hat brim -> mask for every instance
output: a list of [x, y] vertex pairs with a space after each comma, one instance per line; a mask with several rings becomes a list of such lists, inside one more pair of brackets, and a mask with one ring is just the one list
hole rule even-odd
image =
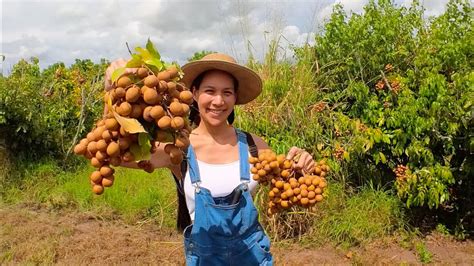
[[239, 86], [237, 92], [237, 97], [236, 104], [245, 104], [256, 98], [262, 92], [262, 80], [254, 71], [244, 66], [238, 64], [220, 60], [201, 60], [197, 61], [191, 62], [182, 67], [184, 75], [182, 80], [189, 89], [191, 89], [192, 82], [202, 73], [206, 71], [215, 69], [225, 71], [232, 75], [237, 79]]

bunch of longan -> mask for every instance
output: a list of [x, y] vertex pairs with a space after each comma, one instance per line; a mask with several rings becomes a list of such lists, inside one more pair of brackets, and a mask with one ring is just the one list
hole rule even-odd
[[179, 70], [173, 66], [156, 74], [144, 65], [137, 70], [135, 74], [127, 74], [122, 76], [114, 83], [115, 88], [105, 93], [104, 101], [109, 110], [105, 118], [97, 122], [95, 128], [75, 146], [74, 150], [76, 154], [85, 156], [97, 170], [91, 174], [90, 179], [94, 193], [102, 194], [105, 187], [112, 186], [114, 179], [114, 169], [110, 166], [120, 166], [122, 162], [128, 162], [135, 161], [136, 155], [135, 151], [140, 151], [139, 134], [126, 130], [127, 126], [121, 124], [122, 119], [135, 119], [145, 130], [151, 145], [152, 150], [156, 142], [168, 143], [164, 149], [173, 164], [180, 164], [183, 159], [183, 150], [189, 146], [189, 134], [191, 130], [187, 117], [193, 100], [193, 95], [179, 80]]
[[319, 161], [311, 171], [303, 174], [293, 168], [295, 160], [287, 160], [285, 154], [276, 155], [272, 150], [263, 150], [259, 152], [258, 158], [250, 157], [249, 162], [254, 166], [250, 169], [253, 175], [253, 179], [264, 185], [270, 184], [270, 189], [268, 193], [268, 214], [272, 215], [282, 210], [288, 209], [294, 206], [299, 206], [307, 208], [314, 206], [318, 202], [323, 201], [323, 192], [327, 185], [325, 177], [329, 171], [329, 167], [324, 160]]

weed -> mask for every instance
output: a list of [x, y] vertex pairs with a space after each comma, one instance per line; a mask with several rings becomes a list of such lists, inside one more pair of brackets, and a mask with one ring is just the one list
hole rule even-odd
[[432, 260], [432, 255], [430, 251], [428, 250], [423, 242], [417, 242], [415, 245], [415, 249], [417, 253], [417, 255], [420, 261], [421, 262], [426, 264], [431, 262]]

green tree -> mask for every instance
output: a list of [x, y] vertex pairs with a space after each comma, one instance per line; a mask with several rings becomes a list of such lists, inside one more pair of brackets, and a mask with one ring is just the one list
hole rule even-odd
[[201, 50], [203, 51], [195, 52], [193, 55], [193, 56], [187, 59], [188, 61], [189, 62], [190, 62], [202, 59], [205, 56], [209, 54], [216, 53], [215, 51]]

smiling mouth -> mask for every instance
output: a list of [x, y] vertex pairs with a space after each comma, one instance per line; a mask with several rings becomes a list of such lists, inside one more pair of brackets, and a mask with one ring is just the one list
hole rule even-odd
[[219, 115], [225, 112], [225, 110], [217, 110], [207, 109], [207, 112], [211, 113], [215, 115]]

